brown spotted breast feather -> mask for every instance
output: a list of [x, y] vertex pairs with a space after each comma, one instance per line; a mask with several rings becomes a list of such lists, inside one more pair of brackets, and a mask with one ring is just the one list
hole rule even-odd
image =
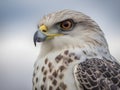
[[105, 60], [94, 58], [92, 59], [87, 59], [86, 61], [82, 62], [75, 66], [74, 74], [76, 83], [78, 88], [78, 90], [82, 88], [84, 90], [120, 90], [120, 66], [117, 62], [104, 59]]
[[[76, 89], [75, 83], [72, 81], [74, 81], [74, 77], [72, 72], [74, 65], [79, 62], [80, 58], [80, 57], [75, 54], [74, 52], [70, 52], [69, 50], [64, 50], [63, 52], [56, 55], [51, 59], [48, 57], [44, 58], [38, 65], [37, 63], [34, 70], [33, 79], [33, 90], [73, 90], [75, 86]], [[65, 78], [67, 77], [68, 79]], [[71, 87], [72, 85], [72, 89]]]

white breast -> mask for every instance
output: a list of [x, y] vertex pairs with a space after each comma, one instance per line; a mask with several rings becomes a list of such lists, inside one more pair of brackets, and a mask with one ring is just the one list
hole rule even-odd
[[[37, 60], [35, 64], [34, 70], [33, 83], [33, 90], [63, 90], [61, 89], [66, 90], [77, 90], [75, 83], [73, 72], [74, 72], [74, 66], [79, 63], [85, 60], [87, 59], [85, 58], [93, 58], [98, 57], [96, 58], [101, 58], [103, 57], [94, 53], [89, 53], [85, 51], [87, 50], [83, 50], [79, 48], [75, 48], [77, 49], [64, 50], [66, 49], [63, 50], [50, 53], [43, 58]], [[90, 55], [87, 55], [88, 54]]]

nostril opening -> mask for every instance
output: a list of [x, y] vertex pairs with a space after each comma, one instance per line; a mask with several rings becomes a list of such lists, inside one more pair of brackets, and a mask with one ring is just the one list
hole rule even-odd
[[41, 30], [44, 32], [46, 32], [46, 30]]

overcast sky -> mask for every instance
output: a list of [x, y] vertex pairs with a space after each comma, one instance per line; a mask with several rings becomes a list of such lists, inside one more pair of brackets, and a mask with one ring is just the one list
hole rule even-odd
[[96, 21], [104, 32], [108, 42], [111, 54], [116, 58], [120, 60], [120, 47], [119, 49], [120, 43], [120, 29], [119, 31], [120, 23], [120, 17], [119, 19], [120, 13], [120, 0], [58, 0], [9, 0], [0, 0], [0, 90], [31, 90], [32, 84], [32, 78], [33, 66], [36, 59], [39, 51], [39, 47], [34, 47], [33, 40], [33, 35], [37, 28], [37, 25], [40, 19], [45, 15], [51, 12], [58, 11], [56, 10], [71, 9], [76, 10], [82, 12], [86, 14]]

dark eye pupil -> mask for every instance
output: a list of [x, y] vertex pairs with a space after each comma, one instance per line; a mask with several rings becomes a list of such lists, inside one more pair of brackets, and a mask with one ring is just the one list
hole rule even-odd
[[68, 27], [69, 25], [66, 21], [63, 25], [64, 27]]
[[73, 26], [73, 22], [70, 20], [65, 20], [67, 21], [60, 22], [60, 29], [63, 30], [71, 30], [72, 26]]

